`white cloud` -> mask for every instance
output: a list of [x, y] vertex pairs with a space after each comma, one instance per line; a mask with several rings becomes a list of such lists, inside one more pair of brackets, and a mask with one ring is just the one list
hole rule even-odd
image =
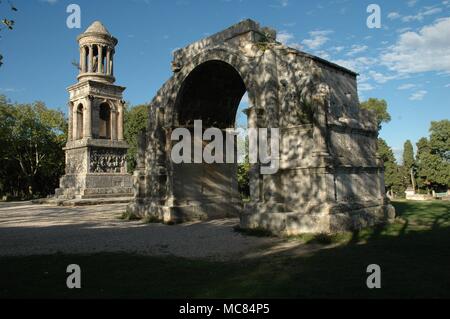
[[398, 90], [408, 90], [416, 87], [416, 85], [415, 84], [407, 83], [408, 84], [403, 84], [397, 87]]
[[286, 8], [289, 4], [289, 0], [277, 0], [278, 4], [274, 5], [276, 4], [270, 4], [269, 7], [278, 8]]
[[363, 73], [368, 71], [370, 67], [376, 63], [377, 63], [377, 59], [369, 57], [359, 57], [355, 58], [346, 60], [341, 59], [333, 60], [332, 62], [359, 73]]
[[327, 59], [326, 60], [330, 59], [330, 57], [329, 53], [324, 50], [318, 50], [320, 51], [316, 51], [315, 54], [319, 57], [323, 59]]
[[423, 100], [423, 99], [428, 92], [425, 90], [420, 90], [418, 91], [413, 93], [409, 98], [409, 100], [414, 101], [418, 101]]
[[331, 50], [337, 53], [338, 53], [344, 50], [345, 47], [343, 46], [334, 46], [336, 47], [332, 47]]
[[448, 86], [450, 89], [450, 83], [444, 86], [447, 88]]
[[407, 3], [408, 6], [411, 7], [415, 6], [415, 4], [419, 1], [417, 0], [409, 0]]
[[402, 17], [402, 21], [404, 22], [417, 21], [421, 21], [427, 16], [433, 15], [441, 12], [442, 10], [442, 8], [436, 7], [426, 7], [426, 8], [415, 15], [410, 15]]
[[393, 20], [400, 18], [402, 16], [397, 12], [391, 12], [387, 15], [388, 19]]
[[369, 74], [372, 79], [378, 83], [382, 84], [387, 82], [388, 81], [398, 78], [399, 76], [398, 74], [390, 75], [386, 75], [372, 70], [368, 72], [370, 73]]
[[327, 30], [324, 30], [320, 31], [313, 31], [309, 32], [309, 34], [311, 38], [303, 40], [302, 43], [311, 49], [317, 49], [319, 48], [326, 43], [329, 39], [327, 36], [328, 35], [332, 33], [333, 33], [333, 31]]
[[374, 88], [371, 84], [367, 83], [361, 83], [359, 84], [358, 85], [358, 90], [361, 91], [370, 91], [374, 89]]
[[291, 33], [284, 31], [282, 31], [277, 34], [277, 41], [278, 41], [285, 45], [293, 39], [294, 39], [294, 35]]
[[282, 31], [277, 34], [277, 41], [278, 41], [284, 45], [286, 45], [286, 46], [300, 50], [302, 49], [302, 47], [299, 43], [293, 42], [291, 41], [295, 39], [295, 38], [293, 34], [286, 31]]
[[411, 27], [404, 27], [406, 28], [401, 28], [396, 30], [397, 33], [404, 33], [411, 30]]
[[0, 92], [11, 93], [15, 93], [20, 92], [25, 90], [23, 89], [21, 89], [8, 87], [6, 88], [0, 88]]
[[446, 72], [450, 72], [450, 17], [437, 20], [432, 24], [424, 27], [419, 32], [407, 32], [400, 35], [396, 43], [388, 49], [387, 53], [381, 55], [381, 60], [383, 64], [387, 66], [393, 71], [401, 73], [415, 73], [431, 71]]
[[345, 54], [348, 56], [352, 56], [365, 51], [369, 48], [368, 47], [367, 45], [352, 45], [352, 46], [349, 52]]

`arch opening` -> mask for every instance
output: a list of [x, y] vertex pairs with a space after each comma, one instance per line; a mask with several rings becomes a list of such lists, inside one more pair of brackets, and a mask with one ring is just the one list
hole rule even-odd
[[77, 122], [76, 135], [76, 139], [81, 139], [83, 138], [84, 122], [84, 113], [83, 115], [84, 110], [83, 106], [80, 102], [77, 107]]
[[[233, 149], [229, 150], [226, 146], [226, 130], [243, 126], [243, 116], [239, 115], [238, 109], [242, 108], [241, 102], [247, 90], [241, 75], [230, 64], [217, 60], [211, 60], [201, 64], [191, 71], [184, 81], [179, 90], [175, 104], [174, 126], [187, 128], [191, 132], [192, 140], [192, 163], [173, 164], [173, 194], [179, 204], [188, 204], [193, 201], [202, 203], [202, 206], [209, 207], [206, 213], [209, 218], [229, 215], [237, 212], [234, 206], [237, 202], [241, 202], [238, 184], [238, 145], [240, 136], [234, 137]], [[207, 164], [204, 158], [200, 164], [193, 161], [195, 148], [194, 125], [195, 120], [201, 120], [202, 134], [209, 128], [217, 128], [222, 131], [223, 163], [213, 163]], [[234, 162], [228, 164], [225, 159], [228, 152], [233, 152]], [[202, 151], [212, 140], [202, 139]]]
[[100, 104], [99, 111], [99, 138], [102, 139], [110, 139], [111, 137], [111, 109], [108, 103], [104, 103]]
[[201, 64], [192, 70], [184, 82], [177, 97], [176, 108], [178, 116], [177, 121], [179, 126], [189, 126], [193, 125], [193, 120], [202, 120], [203, 127], [215, 127], [223, 129], [234, 127], [237, 109], [246, 91], [245, 85], [239, 73], [230, 64], [217, 60], [213, 60]]

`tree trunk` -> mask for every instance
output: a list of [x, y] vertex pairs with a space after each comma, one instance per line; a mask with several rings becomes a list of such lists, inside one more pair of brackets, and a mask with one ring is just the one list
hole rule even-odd
[[414, 175], [413, 168], [411, 168], [410, 171], [411, 184], [414, 191], [414, 193], [416, 189], [416, 185]]

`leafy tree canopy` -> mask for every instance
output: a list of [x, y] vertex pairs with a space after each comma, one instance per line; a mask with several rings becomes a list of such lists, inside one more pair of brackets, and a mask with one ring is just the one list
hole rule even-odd
[[375, 112], [376, 113], [378, 128], [380, 131], [382, 124], [382, 123], [386, 123], [390, 122], [391, 118], [391, 117], [387, 110], [388, 108], [387, 102], [384, 99], [370, 98], [368, 100], [361, 103], [360, 104], [361, 108], [371, 110]]

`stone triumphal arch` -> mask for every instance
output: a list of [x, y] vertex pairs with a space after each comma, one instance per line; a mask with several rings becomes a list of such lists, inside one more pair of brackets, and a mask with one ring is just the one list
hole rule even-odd
[[[384, 196], [383, 166], [377, 156], [377, 125], [375, 115], [359, 107], [356, 78], [357, 74], [338, 65], [281, 44], [276, 41], [276, 32], [251, 20], [245, 20], [223, 31], [174, 52], [172, 65], [173, 75], [162, 87], [150, 104], [147, 130], [139, 137], [138, 162], [134, 177], [135, 200], [127, 207], [129, 211], [142, 216], [149, 215], [162, 221], [173, 222], [238, 215], [243, 228], [264, 228], [275, 232], [289, 234], [346, 230], [374, 224], [393, 217], [395, 212]], [[274, 174], [261, 174], [261, 163], [252, 164], [249, 175], [251, 201], [243, 205], [237, 193], [236, 164], [175, 164], [170, 156], [173, 145], [171, 134], [175, 128], [184, 127], [192, 130], [194, 120], [203, 120], [203, 126], [224, 129], [233, 127], [239, 102], [246, 91], [250, 104], [246, 111], [249, 128], [279, 128], [279, 170]]]

